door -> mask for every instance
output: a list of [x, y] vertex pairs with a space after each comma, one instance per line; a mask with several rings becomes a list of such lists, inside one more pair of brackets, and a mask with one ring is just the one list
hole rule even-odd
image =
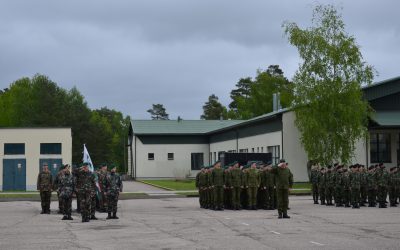
[[40, 159], [39, 162], [39, 171], [42, 171], [43, 164], [46, 163], [48, 164], [49, 171], [50, 171], [53, 177], [53, 181], [56, 176], [59, 170], [62, 165], [62, 159]]
[[3, 191], [25, 191], [26, 189], [26, 159], [3, 159]]

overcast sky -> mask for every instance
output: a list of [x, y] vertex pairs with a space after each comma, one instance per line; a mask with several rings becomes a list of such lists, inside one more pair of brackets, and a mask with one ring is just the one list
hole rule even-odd
[[[119, 110], [135, 119], [146, 119], [151, 117], [146, 111], [154, 103], [163, 103], [172, 120], [179, 115], [184, 119], [199, 119], [202, 112], [202, 106], [210, 94], [216, 94], [225, 106], [230, 102], [229, 93], [241, 77], [255, 76], [257, 69], [264, 69], [272, 64], [278, 64], [290, 80], [301, 62], [296, 49], [288, 44], [287, 40], [283, 35], [282, 22], [286, 20], [295, 22], [303, 28], [309, 27], [313, 8], [316, 1], [304, 0], [255, 1], [183, 0], [102, 1], [98, 0], [40, 1], [0, 0], [0, 89], [5, 88], [12, 82], [22, 77], [31, 77], [37, 73], [44, 74], [64, 88], [69, 89], [76, 86], [86, 98], [90, 108], [108, 107]], [[377, 81], [399, 76], [400, 36], [400, 20], [398, 16], [400, 0], [367, 1], [363, 0], [344, 1], [318, 1], [343, 7], [343, 16], [347, 32], [355, 36], [365, 60], [378, 71]]]

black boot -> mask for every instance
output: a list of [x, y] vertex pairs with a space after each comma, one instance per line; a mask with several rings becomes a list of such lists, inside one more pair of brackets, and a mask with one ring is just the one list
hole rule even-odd
[[95, 215], [91, 215], [90, 219], [93, 220], [98, 220], [96, 216], [95, 218]]
[[45, 210], [42, 209], [41, 213], [39, 214], [45, 214]]
[[113, 219], [118, 219], [120, 218], [116, 216], [116, 212], [114, 212], [113, 215]]
[[284, 213], [283, 216], [283, 218], [288, 219], [291, 217], [286, 214], [288, 213]]
[[278, 212], [278, 219], [282, 219], [283, 218], [283, 214], [280, 212]]
[[68, 219], [67, 215], [64, 215], [62, 219], [63, 220], [68, 220]]
[[86, 222], [86, 219], [83, 215], [82, 218], [82, 223]]
[[108, 212], [108, 215], [106, 219], [112, 219], [111, 212]]
[[67, 220], [73, 220], [73, 217], [72, 219], [71, 214], [69, 214], [67, 218]]

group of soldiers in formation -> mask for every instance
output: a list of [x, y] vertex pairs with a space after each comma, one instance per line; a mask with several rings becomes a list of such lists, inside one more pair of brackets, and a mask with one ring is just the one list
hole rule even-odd
[[367, 168], [363, 165], [357, 164], [349, 166], [348, 168], [337, 163], [333, 166], [324, 167], [312, 166], [311, 175], [311, 179], [314, 204], [319, 204], [318, 201], [320, 199], [321, 205], [341, 207], [346, 207], [359, 208], [362, 206], [374, 207], [378, 204], [380, 208], [387, 208], [387, 194], [389, 194], [389, 203], [392, 208], [397, 206], [400, 194], [400, 174], [399, 167], [393, 167], [388, 171], [382, 162], [377, 165], [373, 165]]
[[37, 188], [40, 192], [42, 210], [41, 214], [50, 214], [51, 193], [56, 190], [59, 203], [59, 213], [64, 215], [62, 220], [74, 220], [71, 216], [72, 208], [72, 200], [74, 193], [77, 199], [77, 212], [82, 214], [82, 222], [88, 222], [91, 220], [97, 220], [95, 213], [97, 208], [99, 212], [108, 212], [108, 219], [118, 219], [117, 215], [117, 206], [119, 194], [122, 190], [123, 186], [121, 177], [116, 172], [116, 167], [107, 168], [107, 164], [102, 164], [100, 169], [93, 172], [89, 171], [89, 163], [84, 163], [78, 168], [71, 169], [70, 165], [66, 164], [59, 171], [54, 180], [50, 171], [46, 162], [38, 176], [37, 183]]
[[234, 162], [223, 167], [219, 161], [208, 167], [202, 167], [200, 172], [196, 175], [196, 186], [199, 191], [199, 202], [201, 208], [216, 210], [232, 209], [233, 210], [250, 209], [255, 210], [259, 208], [262, 209], [273, 210], [278, 208], [278, 218], [290, 218], [287, 213], [289, 203], [288, 196], [293, 184], [293, 176], [284, 159], [281, 159], [277, 166], [272, 166], [271, 162], [266, 163], [255, 161], [242, 166], [238, 162]]

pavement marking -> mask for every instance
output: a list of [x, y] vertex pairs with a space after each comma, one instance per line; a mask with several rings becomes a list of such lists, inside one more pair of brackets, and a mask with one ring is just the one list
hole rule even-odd
[[269, 231], [275, 234], [280, 235], [281, 233], [274, 231]]
[[232, 218], [227, 217], [224, 219], [230, 220]]
[[323, 246], [325, 245], [317, 242], [311, 241], [309, 242], [311, 243], [319, 246]]
[[242, 223], [243, 225], [248, 226], [250, 225], [246, 223]]

